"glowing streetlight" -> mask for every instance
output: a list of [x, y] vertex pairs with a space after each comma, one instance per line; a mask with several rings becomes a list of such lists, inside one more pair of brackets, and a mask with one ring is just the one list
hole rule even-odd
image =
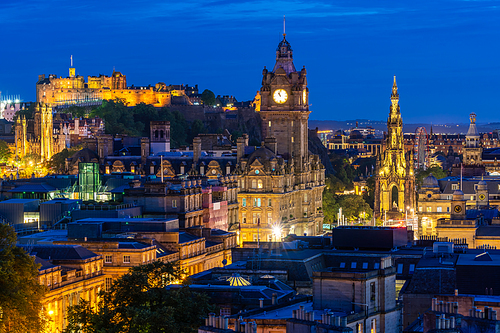
[[282, 231], [282, 226], [278, 223], [277, 223], [272, 226], [272, 232], [274, 236], [276, 241], [281, 241]]

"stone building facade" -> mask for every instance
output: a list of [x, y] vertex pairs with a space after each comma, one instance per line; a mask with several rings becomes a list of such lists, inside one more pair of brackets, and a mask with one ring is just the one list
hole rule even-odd
[[391, 218], [396, 219], [404, 216], [406, 210], [415, 209], [415, 181], [414, 168], [412, 154], [405, 153], [403, 138], [403, 125], [400, 110], [398, 88], [396, 82], [396, 77], [394, 77], [394, 82], [392, 87], [390, 112], [387, 125], [388, 129], [384, 150], [377, 161], [376, 167], [375, 184], [375, 201], [374, 213], [377, 218]]
[[44, 298], [43, 303], [49, 317], [49, 332], [62, 332], [67, 324], [68, 307], [79, 304], [81, 299], [89, 302], [91, 306], [96, 306], [99, 292], [104, 289], [105, 283], [105, 275], [103, 269], [103, 257], [80, 246], [74, 245], [37, 245], [29, 248], [29, 250], [35, 257], [36, 262], [40, 264], [39, 273], [39, 278], [40, 284], [45, 285], [48, 290]]
[[237, 160], [239, 216], [241, 241], [278, 241], [289, 233], [315, 235], [321, 233], [323, 217], [322, 208], [322, 193], [324, 188], [325, 169], [317, 155], [312, 155], [308, 149], [308, 123], [309, 111], [306, 71], [305, 67], [300, 71], [296, 70], [293, 61], [293, 54], [291, 46], [284, 35], [276, 50], [276, 62], [272, 72], [264, 68], [262, 83], [256, 108], [260, 114], [262, 134], [264, 141], [260, 148], [248, 148], [248, 138], [244, 136], [237, 140]]

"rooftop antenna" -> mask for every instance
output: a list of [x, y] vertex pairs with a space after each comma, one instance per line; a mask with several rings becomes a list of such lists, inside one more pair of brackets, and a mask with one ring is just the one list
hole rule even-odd
[[73, 67], [73, 59], [71, 54], [70, 59], [71, 67]]

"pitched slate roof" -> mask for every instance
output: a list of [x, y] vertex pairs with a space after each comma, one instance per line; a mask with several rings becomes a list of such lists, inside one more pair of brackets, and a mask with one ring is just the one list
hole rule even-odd
[[41, 258], [45, 260], [84, 260], [95, 257], [100, 256], [93, 252], [83, 247], [78, 245], [37, 245], [31, 248], [31, 254]]
[[10, 190], [7, 192], [18, 193], [26, 192], [47, 193], [56, 191], [58, 190], [54, 187], [50, 185], [44, 184], [25, 184]]

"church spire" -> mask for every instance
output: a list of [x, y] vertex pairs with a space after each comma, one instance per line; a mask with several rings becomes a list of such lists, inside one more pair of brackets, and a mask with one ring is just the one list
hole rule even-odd
[[396, 76], [394, 76], [394, 80], [392, 89], [391, 98], [391, 109], [390, 114], [392, 115], [399, 114], [399, 96], [398, 89], [396, 81]]

